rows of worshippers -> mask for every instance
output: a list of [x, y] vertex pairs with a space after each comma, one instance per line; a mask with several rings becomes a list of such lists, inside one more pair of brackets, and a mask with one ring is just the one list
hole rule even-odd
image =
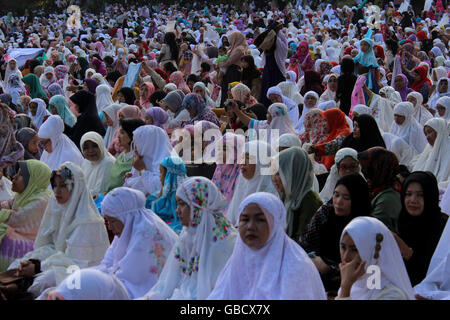
[[[448, 46], [450, 30], [446, 11], [426, 10], [417, 19], [409, 7], [400, 14], [392, 3], [385, 7], [374, 24], [370, 14], [378, 8], [365, 4], [355, 8], [325, 6], [314, 11], [308, 7], [256, 10], [254, 3], [245, 4], [242, 13], [223, 5], [209, 5], [192, 11], [180, 6], [149, 8], [109, 6], [98, 16], [84, 12], [79, 22], [66, 23], [63, 15], [2, 17], [5, 51], [0, 113], [0, 290], [2, 299], [99, 300], [144, 299], [232, 299], [325, 299], [402, 300], [450, 298], [450, 226], [446, 219], [450, 212], [450, 141], [449, 134], [450, 102]], [[44, 55], [22, 62], [12, 54], [31, 48], [43, 49]], [[367, 286], [373, 267], [380, 269], [378, 287]], [[81, 286], [72, 287], [77, 278]]]

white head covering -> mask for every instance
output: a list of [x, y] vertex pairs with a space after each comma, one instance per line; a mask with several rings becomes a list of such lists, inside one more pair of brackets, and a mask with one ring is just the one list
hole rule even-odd
[[86, 182], [88, 189], [93, 196], [105, 192], [108, 186], [109, 180], [109, 176], [111, 168], [115, 162], [115, 158], [109, 153], [105, 147], [102, 137], [96, 132], [91, 131], [84, 134], [80, 141], [80, 148], [83, 153], [83, 146], [86, 141], [91, 141], [95, 143], [98, 147], [100, 151], [100, 158], [98, 161], [94, 162], [84, 159], [81, 166], [86, 177]]
[[166, 90], [168, 90], [168, 92], [177, 90], [177, 85], [173, 83], [169, 83], [165, 85], [164, 88]]
[[92, 68], [88, 68], [85, 72], [85, 79], [89, 78], [88, 75], [89, 73], [93, 73], [93, 75], [97, 72]]
[[381, 94], [385, 94], [385, 98], [380, 95], [374, 95], [371, 102], [369, 106], [372, 110], [372, 114], [376, 121], [380, 129], [385, 132], [389, 132], [394, 121], [394, 116], [393, 109], [396, 104], [402, 102], [400, 94], [392, 86], [386, 86], [381, 88], [379, 92]]
[[422, 106], [423, 101], [423, 97], [421, 93], [419, 92], [413, 91], [408, 94], [407, 97], [412, 97], [416, 99], [416, 103], [414, 106], [414, 116], [418, 123], [422, 125], [424, 125], [427, 120], [432, 118], [433, 116], [427, 109]]
[[290, 133], [295, 134], [295, 130], [288, 112], [286, 105], [282, 103], [274, 103], [269, 106], [268, 111], [272, 117], [270, 125], [271, 130], [275, 129], [279, 129], [279, 135], [286, 133]]
[[113, 122], [113, 126], [107, 128], [106, 133], [104, 137], [104, 143], [106, 147], [109, 147], [113, 140], [116, 132], [119, 128], [120, 127], [118, 115], [118, 111], [122, 108], [122, 105], [118, 104], [111, 104], [103, 109], [102, 112], [110, 117]]
[[412, 170], [411, 163], [416, 154], [415, 150], [410, 146], [401, 138], [388, 132], [385, 132], [381, 134], [386, 145], [386, 149], [394, 152], [398, 159], [400, 165], [404, 165], [408, 167], [408, 169]]
[[286, 213], [283, 203], [273, 194], [262, 192], [258, 192], [248, 196], [239, 207], [239, 217], [247, 205], [253, 203], [258, 205], [266, 217], [269, 226], [270, 236], [262, 248], [258, 249], [248, 248], [239, 235], [233, 253], [218, 279], [214, 290], [208, 298], [214, 300], [325, 300], [326, 296], [320, 276], [315, 266], [302, 248], [286, 235], [284, 228], [286, 221]]
[[355, 112], [359, 115], [365, 114], [372, 115], [371, 109], [365, 105], [361, 104], [357, 104], [353, 109], [353, 115]]
[[70, 161], [81, 167], [83, 160], [83, 158], [79, 150], [73, 142], [63, 133], [64, 129], [64, 125], [63, 121], [59, 115], [52, 115], [41, 126], [38, 132], [38, 138], [51, 139], [52, 148], [52, 152], [43, 151], [40, 161], [45, 163], [53, 170], [57, 169], [60, 165], [66, 161]]
[[316, 103], [313, 107], [309, 108], [307, 108], [304, 104], [301, 116], [298, 121], [295, 127], [296, 132], [299, 134], [303, 133], [305, 129], [304, 126], [304, 118], [306, 114], [306, 112], [312, 109], [317, 107], [319, 99], [319, 95], [314, 91], [308, 91], [304, 96], [304, 101], [310, 95], [314, 96], [316, 99]]
[[[19, 69], [18, 67], [19, 67], [17, 62], [16, 59], [10, 59], [7, 64], [5, 71], [4, 80], [4, 87], [5, 91], [8, 91], [9, 89], [9, 84], [8, 82], [9, 78], [12, 74], [16, 74], [19, 78], [20, 79], [22, 79], [22, 74]], [[15, 69], [11, 70], [10, 65], [10, 64], [13, 60], [14, 61], [16, 62], [16, 65]]]
[[300, 94], [295, 82], [287, 81], [283, 81], [285, 82], [281, 82], [276, 86], [281, 89], [282, 93], [282, 95], [290, 99], [296, 103], [298, 106], [298, 104], [302, 104], [304, 100], [302, 95]]
[[271, 146], [264, 142], [259, 140], [252, 140], [254, 141], [247, 142], [244, 147], [244, 153], [248, 153], [252, 162], [250, 163], [256, 163], [255, 174], [249, 181], [240, 172], [236, 185], [233, 197], [230, 204], [226, 215], [233, 225], [237, 225], [238, 221], [238, 210], [239, 206], [245, 197], [256, 192], [268, 192], [276, 195], [277, 191], [272, 183], [271, 177], [268, 172], [270, 167], [270, 159], [275, 153]]
[[[381, 289], [369, 289], [367, 285], [370, 274], [366, 273], [355, 282], [351, 289], [351, 296], [352, 300], [369, 300], [387, 285], [392, 285], [401, 290], [408, 300], [415, 300], [414, 293], [398, 245], [391, 232], [381, 221], [376, 218], [370, 217], [357, 217], [350, 222], [344, 229], [341, 236], [341, 240], [346, 233], [351, 237], [354, 242], [362, 261], [366, 261], [366, 269], [371, 266], [378, 266], [381, 273]], [[380, 243], [381, 247], [378, 258], [375, 258], [376, 237], [380, 234], [384, 238]]]
[[152, 211], [145, 208], [146, 197], [141, 191], [124, 187], [119, 187], [108, 193], [102, 203], [102, 214], [118, 219], [125, 225], [120, 237], [115, 237], [101, 264], [95, 268], [109, 274], [114, 274], [125, 286], [131, 299], [141, 297], [154, 286], [174, 245], [178, 237], [174, 231]]
[[413, 115], [414, 113], [414, 108], [411, 102], [401, 102], [396, 105], [394, 109], [394, 115], [400, 115], [405, 117], [405, 120], [402, 125], [398, 125], [398, 124], [394, 122], [389, 132], [405, 140], [417, 153], [421, 153], [424, 149], [427, 143], [426, 138], [423, 132], [423, 128], [416, 120]]
[[34, 124], [35, 124], [38, 130], [41, 126], [46, 115], [52, 115], [47, 110], [45, 101], [39, 98], [36, 98], [29, 101], [31, 102], [29, 103], [33, 102], [37, 103], [37, 107], [36, 114], [34, 117], [29, 110], [28, 114], [32, 119]]
[[[358, 152], [351, 148], [343, 148], [338, 150], [335, 156], [335, 164], [331, 167], [329, 176], [328, 176], [325, 184], [323, 188], [319, 194], [324, 203], [328, 202], [332, 197], [337, 181], [341, 178], [339, 175], [337, 166], [345, 157], [350, 157], [359, 162], [358, 156]], [[362, 177], [363, 175], [361, 171], [361, 167], [359, 164], [358, 172]]]
[[291, 99], [283, 95], [282, 89], [278, 86], [274, 86], [274, 87], [269, 88], [267, 92], [267, 97], [268, 99], [270, 95], [279, 95], [282, 99], [282, 103], [286, 106], [293, 125], [294, 126], [298, 123], [299, 113], [298, 104]]
[[236, 239], [237, 233], [231, 224], [221, 212], [226, 207], [226, 200], [215, 185], [209, 179], [202, 177], [189, 177], [178, 186], [176, 195], [190, 206], [190, 227], [184, 227], [172, 250], [159, 279], [155, 286], [147, 293], [146, 298], [151, 299], [169, 299], [199, 300], [206, 299], [214, 288], [218, 276], [232, 253]]
[[430, 171], [436, 176], [438, 183], [445, 182], [450, 179], [450, 140], [447, 122], [441, 118], [432, 118], [426, 122], [425, 126], [431, 127], [437, 134], [437, 136], [433, 146], [428, 144], [423, 152], [418, 159], [414, 167], [414, 171]]
[[[436, 110], [436, 104], [438, 99], [444, 96], [450, 96], [450, 79], [446, 77], [442, 77], [444, 78], [440, 78], [437, 82], [435, 90], [431, 97], [429, 99], [428, 103], [430, 108]], [[439, 91], [440, 82], [444, 80], [446, 80], [448, 84], [448, 86], [447, 91], [442, 93], [440, 92]]]
[[439, 98], [436, 103], [436, 108], [438, 104], [445, 108], [445, 111], [444, 116], [441, 117], [440, 115], [438, 116], [448, 121], [450, 120], [450, 97], [448, 96], [444, 96], [440, 98]]
[[113, 104], [114, 104], [114, 102], [112, 98], [112, 92], [111, 88], [107, 85], [105, 84], [101, 84], [96, 87], [96, 100], [97, 112], [102, 112], [104, 108], [105, 108]]
[[[61, 284], [53, 291], [59, 294], [67, 300], [129, 300], [130, 298], [125, 287], [115, 275], [107, 274], [94, 269], [83, 269], [81, 270], [77, 270], [61, 282]], [[79, 287], [74, 285], [79, 281]]]
[[283, 134], [279, 137], [276, 145], [279, 147], [283, 147], [287, 148], [296, 146], [298, 147], [302, 147], [302, 143], [297, 134], [288, 133], [284, 133], [286, 134]]

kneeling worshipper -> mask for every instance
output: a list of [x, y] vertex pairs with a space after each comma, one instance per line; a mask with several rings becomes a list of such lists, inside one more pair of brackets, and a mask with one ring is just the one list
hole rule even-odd
[[145, 197], [143, 193], [137, 190], [124, 187], [119, 187], [109, 192], [105, 197], [101, 205], [102, 211], [108, 227], [115, 236], [100, 265], [91, 268], [99, 270], [111, 276], [115, 275], [127, 290], [130, 299], [141, 297], [151, 289], [157, 281], [162, 270], [178, 237], [173, 230], [152, 211], [145, 208]]
[[377, 124], [375, 120], [371, 115], [366, 114], [362, 114], [353, 118], [354, 125], [353, 132], [345, 138], [342, 143], [341, 148], [345, 148], [346, 147], [354, 149], [358, 152], [362, 152], [372, 147], [379, 146], [385, 148], [386, 146]]
[[71, 111], [66, 98], [61, 95], [55, 95], [50, 99], [49, 104], [49, 109], [53, 115], [59, 115], [63, 119], [65, 128], [64, 132], [66, 135], [70, 133], [72, 129], [75, 125], [77, 121], [77, 118], [73, 112]]
[[371, 114], [375, 119], [380, 129], [384, 132], [388, 132], [391, 128], [394, 121], [394, 114], [393, 110], [396, 104], [402, 102], [401, 96], [393, 87], [389, 86], [385, 86], [379, 90], [379, 94], [375, 94], [371, 91], [364, 87], [363, 88], [367, 94], [371, 97], [368, 104], [371, 110]]
[[407, 166], [408, 170], [412, 170], [413, 164], [413, 160], [416, 155], [416, 151], [410, 146], [401, 138], [389, 132], [383, 132], [382, 136], [386, 146], [386, 149], [391, 151], [395, 154], [398, 159], [400, 165]]
[[285, 233], [286, 217], [286, 211], [281, 200], [274, 195], [263, 192], [257, 192], [247, 197], [241, 204], [239, 208], [239, 235], [234, 250], [225, 267], [220, 274], [213, 291], [207, 299], [214, 300], [326, 300], [326, 294], [319, 273], [304, 250]]
[[283, 95], [282, 90], [278, 86], [274, 86], [274, 87], [269, 88], [267, 92], [267, 97], [272, 103], [272, 104], [276, 103], [280, 103], [284, 104], [287, 108], [289, 116], [291, 120], [293, 127], [295, 127], [296, 126], [299, 119], [299, 111], [298, 104], [289, 98]]
[[190, 115], [190, 120], [184, 123], [186, 124], [190, 124], [194, 125], [197, 122], [203, 120], [211, 122], [220, 127], [220, 123], [215, 113], [207, 106], [206, 102], [200, 94], [194, 93], [188, 93], [184, 98], [182, 102], [182, 107], [188, 111]]
[[316, 192], [312, 190], [314, 177], [313, 167], [306, 151], [298, 147], [292, 147], [278, 153], [272, 161], [272, 181], [278, 192], [279, 197], [283, 201], [286, 208], [286, 234], [297, 243], [299, 239], [311, 218], [322, 204], [320, 197]]
[[236, 183], [236, 185], [233, 196], [229, 205], [226, 215], [229, 221], [236, 227], [238, 223], [238, 209], [242, 201], [249, 195], [256, 192], [267, 192], [276, 195], [277, 193], [276, 189], [272, 182], [270, 172], [270, 167], [271, 163], [270, 158], [276, 153], [265, 141], [253, 140], [244, 144], [243, 159], [240, 165], [240, 173]]
[[429, 171], [434, 174], [438, 182], [440, 188], [445, 190], [449, 184], [450, 180], [450, 140], [447, 121], [441, 118], [432, 118], [425, 123], [424, 130], [428, 143], [425, 149], [415, 163], [413, 171]]
[[[126, 287], [115, 275], [109, 275], [99, 270], [88, 268], [90, 269], [85, 269], [77, 270], [66, 278], [55, 288], [49, 291], [47, 295], [38, 300], [119, 300], [130, 300]], [[74, 286], [74, 283], [79, 283], [78, 287]]]
[[35, 298], [48, 288], [57, 286], [68, 274], [66, 269], [73, 265], [83, 268], [94, 266], [99, 264], [103, 258], [109, 246], [108, 238], [104, 222], [97, 209], [86, 186], [84, 175], [80, 167], [70, 162], [65, 162], [58, 169], [53, 171], [51, 177], [51, 183], [54, 195], [52, 196], [42, 219], [37, 237], [34, 243], [34, 250], [12, 263], [8, 269], [18, 268], [18, 276], [32, 281], [30, 288], [22, 287], [18, 288], [19, 291], [29, 291]]
[[80, 148], [84, 157], [81, 167], [85, 175], [87, 187], [93, 197], [103, 193], [106, 192], [109, 182], [110, 172], [113, 165], [116, 160], [106, 149], [102, 137], [97, 133], [92, 131], [84, 134], [81, 139]]
[[189, 177], [181, 183], [176, 192], [177, 202], [177, 212], [184, 228], [172, 249], [158, 280], [154, 287], [144, 296], [139, 299], [160, 300], [170, 299], [183, 300], [201, 300], [206, 299], [214, 288], [217, 278], [232, 254], [238, 232], [221, 212], [226, 207], [226, 200], [217, 188], [209, 179], [202, 177]]
[[[370, 217], [357, 217], [350, 222], [344, 229], [341, 236], [340, 243], [341, 264], [339, 265], [341, 272], [341, 286], [339, 290], [339, 294], [336, 300], [415, 300], [414, 292], [410, 281], [398, 246], [394, 237], [387, 227], [378, 219]], [[371, 283], [369, 278], [374, 273], [369, 271], [376, 266], [380, 273], [380, 288], [369, 288], [368, 283]]]
[[134, 150], [134, 158], [132, 164], [131, 174], [126, 175], [123, 186], [128, 187], [142, 191], [147, 198], [151, 194], [160, 190], [160, 162], [167, 157], [175, 154], [167, 134], [162, 128], [152, 125], [145, 125], [133, 130], [133, 136], [132, 147]]
[[77, 147], [63, 132], [64, 130], [64, 123], [60, 116], [56, 115], [51, 115], [44, 123], [38, 131], [38, 136], [40, 140], [39, 144], [44, 150], [41, 156], [40, 160], [49, 166], [51, 170], [56, 170], [63, 162], [70, 161], [79, 166], [81, 166], [83, 161], [82, 155]]
[[407, 95], [407, 101], [411, 102], [413, 104], [414, 108], [414, 116], [418, 123], [422, 125], [422, 127], [425, 123], [425, 122], [434, 117], [433, 116], [422, 104], [423, 102], [423, 97], [421, 93], [413, 91]]
[[105, 118], [106, 126], [107, 126], [106, 133], [104, 137], [104, 143], [106, 148], [109, 148], [113, 141], [120, 126], [118, 112], [122, 107], [120, 104], [113, 104], [106, 107], [102, 110], [103, 117]]
[[29, 110], [28, 114], [31, 118], [37, 129], [39, 129], [43, 123], [51, 114], [48, 110], [47, 110], [45, 101], [39, 98], [35, 98], [30, 101], [29, 106]]
[[146, 208], [150, 209], [168, 224], [175, 232], [179, 233], [183, 229], [176, 211], [177, 206], [176, 199], [176, 191], [181, 182], [186, 178], [186, 167], [182, 159], [176, 156], [170, 156], [163, 159], [160, 163], [160, 174], [161, 190], [150, 195], [146, 201]]
[[302, 113], [295, 127], [295, 131], [299, 134], [302, 134], [305, 130], [304, 122], [305, 120], [306, 113], [310, 110], [314, 108], [317, 108], [319, 99], [319, 95], [314, 91], [308, 91], [304, 96], [304, 102], [303, 106]]
[[446, 96], [439, 99], [438, 99], [436, 104], [437, 114], [440, 117], [444, 119], [448, 122], [450, 121], [450, 97]]
[[51, 170], [47, 165], [40, 161], [36, 160], [18, 161], [19, 169], [14, 177], [12, 181], [12, 190], [15, 194], [14, 198], [8, 201], [3, 202], [0, 212], [0, 272], [4, 272], [15, 259], [23, 257], [26, 253], [33, 250], [33, 244], [38, 232], [39, 226], [52, 192], [49, 190]]
[[278, 142], [274, 145], [278, 145], [278, 150], [276, 151], [280, 152], [291, 147], [302, 147], [302, 142], [299, 137], [298, 135], [294, 134], [287, 133], [282, 135], [278, 138]]

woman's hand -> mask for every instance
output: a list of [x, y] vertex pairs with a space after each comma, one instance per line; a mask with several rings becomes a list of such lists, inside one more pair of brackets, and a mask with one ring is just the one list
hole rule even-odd
[[145, 164], [143, 160], [143, 156], [138, 153], [136, 149], [135, 151], [135, 155], [132, 162], [132, 165], [136, 170], [141, 171], [146, 169], [146, 168]]
[[124, 182], [126, 179], [131, 177], [132, 175], [132, 173], [130, 172], [128, 172], [124, 175], [123, 180]]
[[35, 274], [35, 265], [30, 261], [23, 261], [25, 262], [21, 262], [19, 267], [18, 268], [16, 275], [20, 277], [33, 277]]
[[353, 285], [357, 280], [365, 274], [365, 269], [366, 261], [359, 261], [360, 257], [355, 257], [351, 262], [345, 263], [343, 262], [339, 264], [341, 275], [341, 292], [340, 297], [342, 298], [350, 296], [350, 292]]

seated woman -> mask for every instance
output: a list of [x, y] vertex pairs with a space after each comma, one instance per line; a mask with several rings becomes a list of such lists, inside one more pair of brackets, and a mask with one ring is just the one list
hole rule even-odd
[[414, 107], [414, 117], [419, 124], [424, 125], [426, 121], [434, 117], [433, 116], [422, 104], [423, 103], [423, 99], [422, 95], [418, 92], [413, 91], [407, 95], [407, 101], [412, 103]]
[[278, 140], [276, 144], [278, 147], [277, 151], [280, 152], [291, 147], [302, 147], [302, 142], [299, 137], [298, 135], [294, 134], [287, 133], [282, 135], [278, 138]]
[[32, 285], [26, 290], [35, 297], [39, 296], [45, 289], [57, 286], [67, 275], [67, 268], [75, 265], [81, 268], [91, 267], [99, 264], [104, 256], [109, 244], [104, 222], [98, 212], [85, 183], [84, 175], [80, 167], [70, 162], [65, 162], [58, 169], [53, 171], [50, 179], [54, 195], [50, 200], [41, 222], [38, 234], [34, 244], [34, 250], [12, 263], [8, 269], [18, 268], [18, 275], [27, 278], [32, 278]]
[[[0, 272], [5, 271], [8, 267], [15, 259], [23, 257], [26, 253], [33, 250], [33, 244], [37, 234], [43, 216], [50, 198], [51, 193], [49, 189], [51, 171], [49, 167], [42, 162], [36, 160], [18, 161], [19, 169], [12, 181], [12, 190], [15, 194], [14, 198], [9, 201], [3, 202], [0, 213], [1, 228], [0, 235]], [[2, 240], [2, 233], [4, 236]]]
[[239, 207], [239, 236], [236, 242], [235, 248], [226, 266], [222, 271], [208, 299], [213, 300], [326, 300], [326, 295], [319, 274], [302, 248], [286, 235], [285, 230], [286, 211], [281, 201], [274, 195], [263, 192], [258, 192], [247, 197]]
[[239, 83], [231, 89], [231, 94], [234, 100], [236, 100], [241, 102], [246, 106], [244, 107], [249, 107], [253, 105], [258, 103], [258, 101], [251, 95], [251, 91], [249, 87], [242, 83]]
[[87, 187], [93, 197], [105, 192], [108, 186], [111, 169], [115, 161], [115, 159], [106, 149], [103, 142], [103, 138], [96, 132], [88, 132], [81, 137], [80, 148], [84, 157], [81, 167], [86, 177], [86, 181]]
[[159, 107], [154, 106], [146, 110], [145, 113], [144, 119], [147, 125], [154, 125], [164, 129], [168, 121], [169, 117], [166, 111]]
[[405, 166], [408, 170], [412, 170], [413, 166], [413, 160], [416, 154], [415, 150], [410, 146], [401, 138], [388, 132], [383, 132], [382, 136], [386, 146], [386, 149], [392, 151], [396, 156], [399, 162], [399, 165]]
[[353, 173], [359, 173], [362, 177], [361, 167], [359, 163], [357, 151], [351, 148], [342, 148], [336, 153], [335, 160], [335, 164], [331, 168], [330, 173], [327, 178], [325, 185], [321, 191], [320, 196], [323, 202], [326, 203], [332, 198], [335, 187], [338, 180], [346, 175]]
[[120, 125], [119, 124], [119, 117], [118, 113], [122, 106], [118, 104], [111, 104], [102, 110], [103, 117], [105, 118], [105, 123], [107, 127], [105, 136], [104, 137], [104, 143], [105, 147], [109, 149], [113, 142], [116, 137], [116, 133], [119, 129]]
[[305, 130], [305, 122], [304, 124], [306, 113], [312, 109], [317, 108], [319, 99], [319, 95], [314, 91], [308, 91], [304, 96], [304, 102], [301, 115], [295, 127], [295, 129], [298, 134], [302, 134]]
[[180, 90], [175, 90], [170, 92], [161, 100], [160, 105], [165, 111], [170, 111], [169, 115], [169, 119], [167, 125], [167, 129], [172, 129], [181, 127], [191, 119], [189, 112], [182, 106], [184, 97], [185, 97], [184, 93]]
[[393, 87], [389, 86], [384, 86], [379, 90], [379, 94], [375, 94], [365, 86], [363, 88], [365, 93], [369, 96], [369, 100], [367, 104], [371, 110], [371, 114], [375, 119], [380, 129], [384, 132], [388, 132], [391, 128], [394, 121], [394, 117], [393, 110], [396, 104], [402, 102], [400, 94]]
[[226, 201], [217, 188], [210, 180], [203, 177], [190, 177], [183, 181], [177, 189], [176, 195], [177, 203], [177, 213], [184, 228], [172, 249], [156, 284], [142, 299], [159, 300], [171, 299], [198, 300], [206, 299], [214, 288], [217, 279], [232, 253], [236, 241], [237, 233], [232, 225], [221, 212], [226, 205]]
[[346, 137], [342, 143], [341, 148], [352, 148], [358, 152], [362, 152], [372, 147], [378, 146], [386, 148], [386, 146], [377, 124], [374, 118], [370, 115], [366, 114], [363, 114], [353, 118], [354, 125], [352, 133]]
[[448, 122], [450, 121], [450, 97], [445, 96], [447, 97], [442, 97], [437, 101], [436, 106], [437, 112], [437, 116], [444, 119]]
[[197, 121], [205, 120], [213, 123], [219, 127], [220, 123], [216, 115], [211, 109], [207, 107], [205, 100], [199, 94], [195, 93], [188, 93], [184, 98], [182, 103], [182, 107], [183, 107], [189, 112], [191, 119], [184, 124], [190, 124], [194, 125]]
[[73, 112], [69, 109], [70, 107], [67, 102], [67, 100], [64, 96], [60, 95], [55, 95], [50, 99], [49, 104], [49, 108], [48, 108], [53, 115], [59, 115], [63, 119], [64, 123], [64, 134], [70, 135], [72, 129], [75, 125], [77, 121], [77, 118]]
[[[117, 124], [117, 128], [108, 147], [108, 151], [114, 156], [117, 157], [120, 153], [124, 151], [124, 148], [120, 145], [119, 141], [118, 136], [120, 132], [119, 128], [120, 126], [120, 120], [125, 119], [141, 119], [141, 111], [138, 106], [131, 105], [121, 106], [119, 109], [116, 104], [115, 104], [110, 107], [114, 106], [112, 110], [107, 113], [111, 118], [113, 125], [113, 131]], [[114, 120], [112, 113], [115, 111], [116, 113], [116, 119]], [[105, 139], [107, 136], [105, 133]], [[107, 119], [107, 117], [104, 118]], [[108, 137], [111, 138], [111, 136]]]
[[245, 143], [243, 153], [240, 155], [242, 160], [240, 164], [240, 173], [236, 183], [235, 190], [227, 211], [226, 215], [228, 219], [234, 226], [238, 226], [238, 209], [242, 201], [249, 195], [256, 192], [267, 192], [276, 195], [277, 191], [271, 180], [270, 171], [270, 158], [276, 153], [265, 141], [254, 140]]
[[417, 122], [413, 115], [414, 113], [414, 108], [411, 102], [401, 102], [396, 105], [394, 109], [394, 122], [389, 132], [401, 138], [411, 146], [416, 152], [418, 155], [424, 151], [426, 144], [426, 139], [423, 133], [423, 129], [421, 125]]
[[408, 176], [404, 182], [402, 188], [402, 209], [399, 219], [399, 236], [413, 251], [412, 257], [405, 262], [409, 277], [413, 286], [421, 282], [427, 274], [427, 270], [446, 223], [448, 217], [442, 214], [439, 205], [439, 191], [437, 182], [435, 177], [431, 172], [415, 171]]
[[276, 188], [280, 198], [284, 203], [287, 212], [286, 217], [286, 234], [297, 243], [305, 228], [316, 211], [323, 204], [318, 194], [312, 190], [314, 174], [312, 164], [305, 150], [298, 147], [292, 147], [278, 153], [272, 161], [272, 182]]
[[[377, 219], [370, 217], [357, 217], [350, 222], [343, 230], [340, 241], [340, 248], [341, 262], [340, 266], [341, 276], [341, 284], [339, 295], [335, 300], [414, 300], [414, 292], [410, 281], [397, 244], [392, 234], [384, 224]], [[372, 283], [369, 278], [374, 276], [375, 271], [380, 278], [378, 283], [380, 287], [369, 288], [368, 284]]]
[[29, 106], [29, 110], [28, 114], [31, 118], [36, 127], [39, 129], [45, 120], [51, 115], [49, 111], [47, 109], [45, 101], [39, 98], [35, 98], [30, 101]]
[[419, 157], [415, 163], [413, 171], [429, 171], [433, 173], [438, 181], [439, 187], [445, 190], [449, 184], [450, 180], [450, 140], [447, 122], [441, 118], [432, 118], [425, 123], [424, 130], [428, 143], [423, 153]]
[[133, 131], [141, 126], [145, 125], [144, 121], [140, 119], [126, 119], [120, 120], [120, 127], [118, 137], [118, 144], [125, 149], [121, 152], [115, 161], [110, 171], [109, 184], [106, 193], [113, 189], [122, 186], [124, 182], [126, 173], [130, 172], [132, 168], [132, 164], [134, 156], [134, 150], [131, 149], [131, 143], [133, 139]]
[[360, 216], [366, 216], [370, 214], [370, 203], [368, 187], [366, 182], [360, 174], [356, 173], [350, 173], [339, 179], [335, 186], [332, 198], [321, 206], [319, 210], [315, 213], [300, 239], [299, 243], [305, 251], [309, 254], [320, 273], [327, 292], [331, 291], [330, 294], [336, 296], [340, 283], [340, 277], [338, 265], [340, 263], [339, 244], [339, 240], [344, 227], [354, 218]]
[[198, 82], [196, 82], [193, 86], [193, 91], [191, 92], [195, 93], [200, 94], [204, 100], [205, 100], [208, 107], [211, 108], [215, 108], [219, 107], [219, 101], [214, 102], [210, 96], [209, 92], [204, 83], [200, 81]]
[[21, 143], [24, 148], [24, 160], [32, 160], [30, 159], [40, 160], [41, 156], [41, 151], [39, 147], [39, 140], [38, 133], [32, 128], [25, 127], [15, 132], [16, 140]]
[[139, 190], [144, 193], [146, 197], [155, 192], [160, 192], [160, 162], [165, 158], [171, 155], [173, 150], [166, 132], [161, 128], [151, 125], [144, 125], [134, 130], [133, 133], [134, 158], [132, 164], [131, 172], [125, 174], [125, 178], [123, 186]]
[[299, 119], [299, 111], [298, 104], [289, 98], [283, 95], [282, 90], [278, 86], [274, 86], [274, 87], [269, 88], [267, 92], [267, 97], [272, 103], [272, 104], [276, 103], [280, 103], [284, 104], [287, 108], [289, 116], [291, 120], [293, 127], [295, 127], [296, 126]]
[[64, 129], [64, 123], [60, 116], [56, 115], [52, 115], [42, 125], [38, 132], [38, 136], [40, 141], [39, 144], [44, 150], [40, 159], [40, 160], [48, 165], [51, 170], [56, 170], [63, 162], [70, 161], [79, 166], [83, 163], [83, 158], [79, 150], [75, 144], [63, 133]]
[[163, 159], [160, 163], [160, 170], [161, 190], [150, 195], [146, 201], [146, 208], [150, 209], [168, 224], [175, 232], [179, 233], [183, 229], [176, 211], [176, 200], [175, 196], [178, 186], [186, 177], [186, 168], [182, 159], [176, 156], [170, 156]]
[[[109, 275], [101, 271], [90, 268], [86, 269], [77, 270], [66, 278], [55, 288], [49, 291], [47, 295], [43, 295], [41, 300], [124, 300], [130, 300], [126, 287], [115, 275]], [[74, 287], [74, 283], [79, 282], [79, 288]]]

